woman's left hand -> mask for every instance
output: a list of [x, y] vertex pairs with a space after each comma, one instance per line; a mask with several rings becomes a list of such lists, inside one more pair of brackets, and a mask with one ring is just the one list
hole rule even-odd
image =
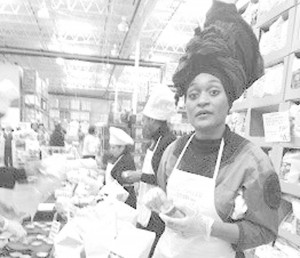
[[181, 212], [185, 214], [185, 217], [181, 218], [173, 218], [161, 213], [159, 214], [161, 218], [166, 224], [166, 226], [179, 234], [180, 234], [185, 237], [188, 237], [201, 236], [205, 239], [209, 239], [211, 233], [211, 229], [214, 222], [214, 219], [211, 218], [207, 216], [202, 215], [196, 212], [185, 206], [181, 205], [176, 205], [176, 208], [180, 210]]

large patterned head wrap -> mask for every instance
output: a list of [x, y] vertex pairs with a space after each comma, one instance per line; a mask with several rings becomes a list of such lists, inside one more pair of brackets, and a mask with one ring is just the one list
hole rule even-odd
[[173, 81], [176, 88], [178, 97], [185, 95], [189, 85], [195, 77], [201, 73], [208, 73], [213, 75], [220, 79], [226, 92], [229, 104], [241, 96], [245, 89], [251, 86], [253, 82], [263, 75], [264, 71], [263, 60], [260, 54], [258, 42], [251, 28], [241, 17], [238, 13], [236, 7], [232, 4], [227, 4], [215, 1], [211, 9], [207, 15], [203, 31], [199, 29], [195, 30], [195, 35], [187, 45], [186, 52], [181, 59], [173, 77]]

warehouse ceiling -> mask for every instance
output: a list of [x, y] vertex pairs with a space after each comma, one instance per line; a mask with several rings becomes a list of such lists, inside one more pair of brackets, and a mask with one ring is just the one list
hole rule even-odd
[[[169, 79], [188, 40], [192, 37], [194, 29], [203, 22], [206, 11], [211, 4], [211, 0], [68, 0], [0, 0], [0, 62], [7, 62], [17, 64], [24, 68], [35, 69], [40, 77], [49, 81], [49, 91], [55, 93], [70, 91], [75, 89], [86, 90], [101, 90], [107, 91], [117, 86], [120, 90], [131, 91], [136, 82], [137, 75], [140, 82], [159, 81], [163, 72]], [[135, 63], [139, 68], [134, 67]]]

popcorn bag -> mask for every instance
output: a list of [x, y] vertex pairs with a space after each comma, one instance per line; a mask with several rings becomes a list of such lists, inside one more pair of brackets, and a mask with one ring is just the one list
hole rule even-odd
[[98, 204], [93, 208], [87, 208], [79, 215], [70, 221], [57, 237], [55, 243], [55, 252], [58, 258], [69, 257], [80, 257], [84, 254], [86, 258], [103, 258], [112, 257], [135, 258], [147, 258], [155, 237], [155, 233], [135, 228], [136, 212], [137, 211], [119, 201], [112, 201], [106, 200]]
[[76, 227], [72, 221], [71, 221], [62, 229], [56, 237], [54, 242], [55, 256], [57, 258], [65, 258], [67, 257], [78, 258], [82, 257], [82, 253], [84, 252], [83, 242], [79, 233]]
[[99, 194], [106, 195], [111, 198], [117, 199], [118, 200], [124, 202], [126, 201], [129, 195], [129, 193], [115, 180], [113, 180], [113, 181], [107, 184], [100, 190]]

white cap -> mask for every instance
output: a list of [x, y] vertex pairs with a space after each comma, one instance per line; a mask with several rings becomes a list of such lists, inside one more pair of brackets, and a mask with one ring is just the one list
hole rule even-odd
[[110, 127], [109, 129], [110, 135], [109, 144], [112, 145], [133, 145], [134, 143], [133, 139], [124, 131], [121, 129], [113, 127]]
[[10, 80], [6, 79], [5, 79], [1, 81], [0, 82], [0, 113], [5, 114], [12, 100], [19, 98], [19, 90]]
[[168, 86], [164, 85], [159, 85], [154, 89], [149, 98], [147, 102], [143, 111], [143, 114], [148, 117], [154, 119], [158, 120], [165, 121], [169, 120], [171, 116], [175, 114], [176, 111], [174, 94]]

